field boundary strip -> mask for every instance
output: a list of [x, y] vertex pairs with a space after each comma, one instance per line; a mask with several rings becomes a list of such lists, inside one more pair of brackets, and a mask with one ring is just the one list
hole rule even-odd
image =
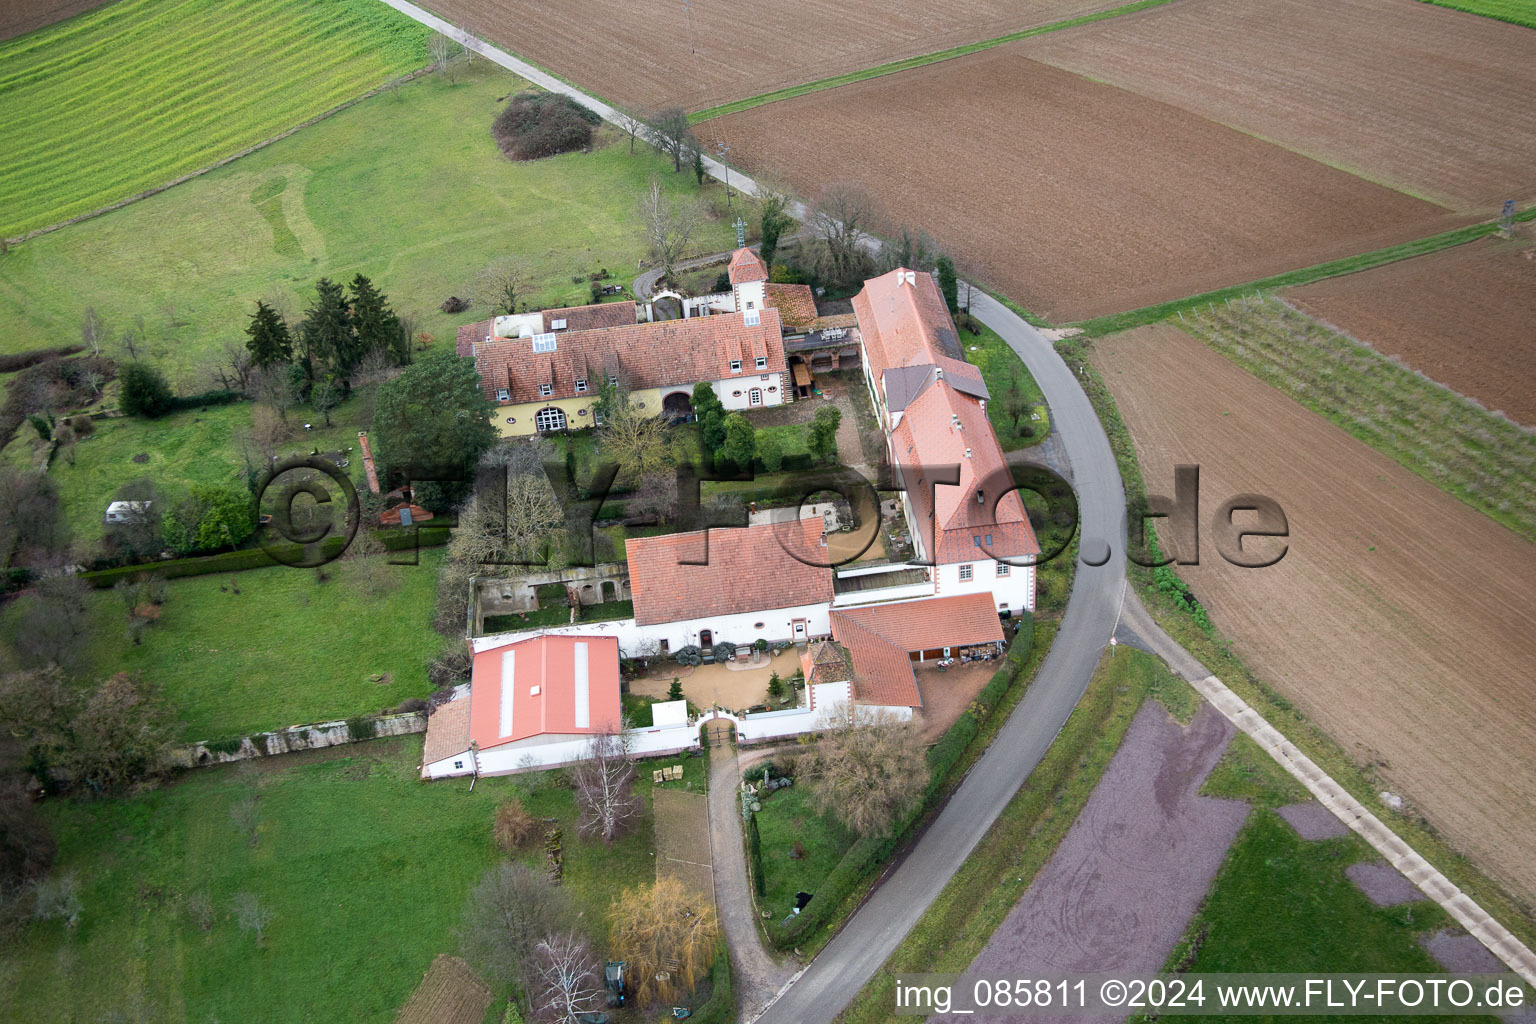
[[696, 124], [782, 100], [921, 67], [1047, 33], [1117, 17], [1168, 4], [1174, 0], [1137, 0], [1131, 3], [1111, 9], [950, 48], [792, 86], [697, 111], [689, 115], [690, 124]]
[[1473, 15], [1529, 28], [1536, 29], [1536, 8], [1532, 8], [1528, 2], [1522, 3], [1517, 0], [1419, 0], [1425, 3]]
[[301, 130], [319, 123], [393, 87], [405, 84], [431, 72], [433, 68], [428, 66], [406, 74], [350, 99], [285, 130], [217, 160], [213, 163], [109, 204], [49, 225], [33, 229], [21, 235], [1, 240], [5, 247], [17, 245], [49, 233], [96, 218], [154, 196], [202, 176], [261, 150], [296, 133]]
[[[1499, 231], [1497, 221], [1487, 221], [1387, 247], [1188, 297], [1068, 324], [1093, 338], [1159, 322], [1185, 310], [1243, 296], [1253, 291], [1276, 290], [1377, 268], [1391, 263], [1426, 255], [1493, 235]], [[1515, 222], [1526, 222], [1536, 219], [1536, 205], [1514, 215]]]
[[1342, 822], [1364, 840], [1511, 969], [1532, 984], [1536, 984], [1536, 954], [1411, 847], [1215, 675], [1189, 681], [1205, 699], [1258, 745]]

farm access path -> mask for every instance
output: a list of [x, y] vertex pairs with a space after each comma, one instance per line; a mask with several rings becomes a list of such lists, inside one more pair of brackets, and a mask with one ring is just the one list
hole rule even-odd
[[[1032, 685], [936, 819], [823, 950], [757, 1019], [769, 1024], [829, 1024], [875, 974], [946, 885], [1039, 762], [1086, 689], [1125, 605], [1137, 605], [1125, 592], [1126, 507], [1124, 490], [1110, 442], [1085, 391], [1047, 338], [991, 294], [974, 292], [970, 313], [1002, 337], [1025, 364], [1042, 391], [1060, 434], [1060, 449], [1078, 493], [1080, 516], [1079, 565], [1057, 635]], [[1335, 813], [1522, 976], [1536, 985], [1536, 955], [1442, 876], [1213, 675], [1193, 684], [1221, 713], [1256, 741]], [[541, 87], [569, 97], [615, 124], [619, 114], [609, 105], [404, 0], [383, 1]], [[723, 182], [727, 171], [718, 160], [702, 157], [708, 174]], [[756, 182], [738, 170], [732, 180], [743, 192], [757, 193]], [[797, 203], [788, 212], [803, 221], [807, 210]], [[1146, 634], [1162, 634], [1146, 615]], [[1163, 634], [1163, 644], [1179, 647]]]

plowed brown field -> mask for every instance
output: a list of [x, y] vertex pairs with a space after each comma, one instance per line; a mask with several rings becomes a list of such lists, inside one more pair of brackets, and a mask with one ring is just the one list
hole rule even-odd
[[919, 0], [777, 0], [768, 11], [725, 0], [630, 0], [619, 13], [615, 5], [587, 0], [435, 0], [430, 5], [438, 14], [610, 101], [634, 107], [677, 105], [693, 110], [1065, 20], [1123, 5], [1127, 0], [974, 0], [961, 4], [936, 4]]
[[1536, 426], [1536, 284], [1536, 250], [1529, 241], [1489, 238], [1434, 254], [1298, 288], [1286, 297], [1300, 308], [1445, 385], [1525, 425]]
[[1102, 339], [1094, 355], [1135, 441], [1150, 490], [1170, 493], [1175, 463], [1199, 463], [1203, 535], [1218, 504], [1238, 492], [1260, 492], [1279, 500], [1290, 518], [1289, 553], [1273, 568], [1247, 571], [1225, 564], [1207, 538], [1200, 565], [1178, 570], [1253, 670], [1322, 726], [1362, 763], [1382, 761], [1381, 774], [1459, 848], [1527, 901], [1536, 900], [1536, 730], [1536, 548], [1286, 398], [1174, 327], [1158, 326]]
[[0, 0], [0, 41], [15, 37], [102, 5], [109, 0]]
[[1018, 44], [1029, 57], [1178, 106], [1368, 177], [1458, 208], [1490, 210], [1505, 198], [1536, 198], [1536, 31], [1411, 0], [1186, 0], [1172, 5], [1038, 37]]
[[749, 170], [771, 169], [809, 195], [840, 177], [860, 181], [900, 221], [926, 229], [974, 275], [1044, 317], [1063, 322], [1144, 306], [1415, 238], [1464, 222], [1441, 208], [1355, 177], [1184, 111], [1026, 59], [1015, 43], [961, 58], [747, 110], [700, 126], [705, 139], [724, 138]]

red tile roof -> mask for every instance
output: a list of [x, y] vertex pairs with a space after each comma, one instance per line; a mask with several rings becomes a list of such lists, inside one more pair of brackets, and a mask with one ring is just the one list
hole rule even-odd
[[[721, 528], [655, 537], [626, 539], [626, 550], [636, 623], [646, 625], [825, 603], [833, 598], [832, 575], [821, 539], [824, 524], [819, 518], [741, 528]], [[747, 642], [754, 637], [731, 637], [737, 642]]]
[[728, 276], [732, 286], [757, 281], [767, 281], [769, 276], [766, 266], [759, 256], [749, 248], [740, 248], [733, 253], [728, 268]]
[[852, 671], [846, 651], [839, 644], [829, 641], [811, 642], [801, 656], [802, 671], [807, 685], [818, 685], [851, 681]]
[[[627, 301], [543, 310], [543, 331], [553, 331], [552, 322], [562, 318], [567, 322], [562, 331], [575, 332], [636, 324], [636, 303]], [[473, 345], [491, 340], [495, 321], [491, 319], [458, 327], [456, 352], [460, 357], [473, 356]]]
[[[483, 749], [540, 735], [588, 735], [621, 728], [618, 640], [613, 636], [541, 635], [480, 650], [474, 655], [470, 702], [470, 737]], [[587, 725], [578, 725], [579, 675], [583, 657], [586, 665]], [[503, 733], [503, 692], [511, 686], [510, 732]], [[513, 679], [503, 678], [510, 652]]]
[[[945, 381], [930, 386], [909, 404], [892, 436], [893, 460], [901, 471], [916, 516], [925, 554], [940, 565], [998, 556], [1014, 558], [1041, 552], [1018, 493], [1012, 490], [1012, 475], [980, 402], [957, 391]], [[944, 467], [958, 467], [958, 485], [935, 482], [946, 479]], [[978, 549], [976, 537], [988, 546]], [[982, 501], [976, 501], [977, 490], [982, 491]]]
[[940, 356], [964, 363], [957, 332], [936, 284], [930, 274], [899, 269], [865, 282], [865, 287], [853, 298], [853, 306], [875, 378], [891, 367], [939, 363]]
[[[576, 381], [585, 380], [588, 394], [594, 394], [601, 378], [614, 374], [631, 390], [694, 384], [700, 381], [751, 379], [763, 373], [782, 374], [786, 367], [779, 316], [776, 310], [762, 310], [757, 327], [746, 325], [744, 314], [731, 314], [558, 333], [554, 352], [533, 352], [531, 339], [492, 340], [475, 345], [474, 355], [484, 394], [495, 403], [498, 388], [509, 389], [508, 405], [577, 396]], [[539, 385], [551, 385], [551, 395], [540, 396]], [[767, 360], [764, 370], [754, 367], [758, 356]], [[739, 361], [743, 368], [733, 375], [731, 361]]]
[[779, 310], [783, 324], [789, 327], [804, 328], [816, 323], [818, 315], [814, 296], [809, 285], [798, 284], [770, 283], [765, 286], [765, 306]]
[[423, 764], [428, 765], [452, 756], [468, 752], [470, 739], [470, 699], [467, 694], [439, 706], [429, 714], [423, 752]]
[[990, 594], [972, 594], [837, 610], [830, 613], [833, 637], [847, 648], [853, 659], [855, 699], [867, 704], [916, 707], [922, 704], [909, 654], [919, 651], [1003, 642], [1004, 635]]

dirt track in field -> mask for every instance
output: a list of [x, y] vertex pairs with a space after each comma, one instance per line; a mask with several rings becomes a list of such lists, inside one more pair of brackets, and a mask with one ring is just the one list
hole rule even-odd
[[[1171, 493], [1174, 464], [1200, 464], [1202, 565], [1178, 569], [1252, 670], [1317, 722], [1362, 764], [1380, 763], [1379, 774], [1454, 844], [1526, 901], [1536, 901], [1536, 706], [1536, 547], [1448, 496], [1262, 383], [1174, 327], [1158, 325], [1097, 341], [1094, 356], [1132, 434], [1150, 491]], [[1223, 562], [1211, 542], [1210, 518], [1222, 500], [1241, 491], [1268, 494], [1284, 506], [1291, 530], [1288, 554], [1272, 569], [1238, 569]]]
[[54, 23], [104, 4], [109, 0], [3, 0], [0, 4], [0, 42]]
[[927, 230], [973, 274], [1043, 317], [1062, 322], [1131, 309], [1415, 238], [1464, 222], [1440, 207], [1405, 196], [1178, 109], [1026, 59], [1016, 43], [962, 58], [768, 105], [700, 125], [701, 138], [728, 140], [735, 157], [751, 170], [771, 169], [808, 196], [841, 177], [863, 183], [895, 219]]
[[1458, 209], [1494, 210], [1504, 198], [1536, 198], [1536, 31], [1411, 0], [1185, 0], [1179, 3], [1020, 42], [1028, 56], [1157, 99]]
[[1529, 238], [1534, 229], [1525, 224], [1526, 239], [1491, 238], [1365, 272], [1315, 283], [1287, 292], [1285, 297], [1299, 308], [1447, 386], [1523, 424], [1536, 427], [1536, 279], [1536, 247]]
[[1128, 0], [977, 0], [956, 6], [913, 0], [780, 0], [762, 9], [722, 0], [636, 0], [620, 5], [584, 0], [541, 0], [531, 3], [509, 0], [434, 0], [430, 7], [444, 17], [614, 103], [640, 108], [675, 105], [693, 110], [1049, 24], [1120, 6]]
[[[1156, 973], [1171, 952], [1200, 903], [1250, 810], [1244, 802], [1203, 797], [1197, 793], [1234, 733], [1232, 725], [1210, 706], [1203, 705], [1189, 726], [1181, 727], [1156, 700], [1145, 701], [1089, 800], [1050, 859], [968, 969], [975, 977], [1008, 978], [1101, 972]], [[1114, 1024], [1124, 1020], [1124, 1012], [1092, 1016], [1029, 1015], [1035, 1023], [1095, 1021]], [[1020, 1021], [1022, 1016], [989, 1014], [984, 1010], [974, 1016], [934, 1015], [930, 1022]]]

